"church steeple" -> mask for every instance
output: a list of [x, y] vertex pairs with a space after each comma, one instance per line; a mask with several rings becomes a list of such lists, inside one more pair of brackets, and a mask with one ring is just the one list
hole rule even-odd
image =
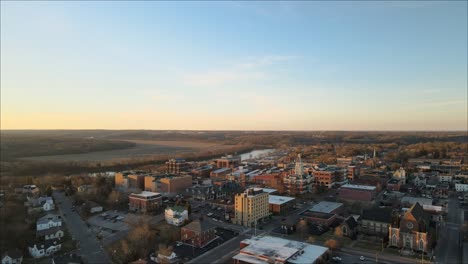
[[301, 159], [301, 155], [299, 152], [298, 157], [296, 161], [295, 170], [295, 174], [299, 175], [303, 175], [304, 174], [303, 171], [303, 167]]

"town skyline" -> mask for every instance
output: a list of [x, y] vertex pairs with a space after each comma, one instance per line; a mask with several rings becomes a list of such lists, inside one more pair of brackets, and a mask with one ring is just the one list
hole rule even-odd
[[250, 131], [466, 131], [468, 118], [467, 83], [467, 2], [427, 2], [411, 1], [407, 2], [294, 2], [256, 3], [211, 2], [191, 3], [145, 2], [132, 3], [124, 2], [1, 2], [1, 129], [114, 129]]

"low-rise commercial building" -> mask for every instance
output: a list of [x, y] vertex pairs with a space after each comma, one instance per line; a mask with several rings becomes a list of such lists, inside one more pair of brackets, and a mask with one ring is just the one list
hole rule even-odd
[[248, 263], [255, 264], [278, 263], [295, 264], [312, 263], [310, 264], [325, 263], [329, 257], [329, 252], [328, 248], [291, 240], [275, 237], [265, 236], [263, 237], [255, 237], [241, 241], [239, 254], [235, 255], [233, 258], [235, 264]]
[[326, 201], [321, 201], [313, 206], [309, 211], [314, 212], [332, 214], [340, 214], [344, 209], [344, 205], [343, 203], [339, 203]]
[[295, 205], [295, 198], [291, 197], [274, 195], [269, 195], [269, 209], [272, 214], [279, 215], [285, 215], [289, 212], [292, 211]]
[[339, 196], [340, 198], [345, 200], [364, 201], [372, 201], [374, 198], [376, 194], [376, 187], [374, 186], [359, 185], [351, 184], [344, 184], [339, 190]]

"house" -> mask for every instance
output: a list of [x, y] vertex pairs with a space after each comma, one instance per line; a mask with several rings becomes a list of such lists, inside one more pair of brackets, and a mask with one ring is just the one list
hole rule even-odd
[[352, 216], [348, 216], [340, 225], [339, 227], [341, 230], [342, 235], [346, 237], [355, 238], [357, 234], [358, 230], [358, 224], [354, 217]]
[[58, 226], [62, 226], [62, 221], [61, 216], [53, 214], [48, 214], [38, 219], [36, 223], [36, 230], [43, 230]]
[[401, 216], [396, 216], [392, 222], [388, 236], [390, 242], [390, 246], [396, 247], [404, 250], [405, 251], [415, 251], [428, 253], [430, 249], [431, 236], [430, 229], [430, 215], [424, 211], [422, 206], [418, 203], [416, 203], [407, 211]]
[[40, 192], [39, 188], [35, 185], [24, 185], [22, 189], [22, 193], [25, 194], [27, 194], [38, 195]]
[[185, 243], [192, 245], [192, 246], [200, 248], [204, 247], [217, 238], [215, 228], [215, 226], [208, 221], [202, 219], [196, 220], [186, 225], [181, 228], [181, 240]]
[[64, 236], [64, 232], [60, 226], [55, 226], [50, 228], [36, 231], [36, 237], [39, 238], [46, 240], [57, 239], [59, 239], [63, 237]]
[[167, 223], [172, 225], [179, 226], [183, 225], [188, 219], [188, 211], [185, 207], [179, 206], [175, 206], [173, 207], [169, 207], [165, 209], [165, 218]]
[[12, 249], [14, 250], [9, 250], [2, 254], [1, 260], [1, 264], [21, 264], [23, 259], [23, 255], [21, 251], [18, 249]]
[[384, 236], [384, 237], [388, 235], [389, 226], [391, 225], [392, 217], [392, 213], [393, 209], [386, 207], [376, 207], [369, 209], [364, 209], [361, 217], [361, 221], [360, 232], [365, 234], [379, 236]]
[[418, 175], [414, 178], [413, 183], [415, 186], [420, 187], [425, 187], [426, 185], [426, 178], [424, 174], [420, 175]]
[[80, 193], [95, 193], [96, 189], [93, 185], [80, 185], [79, 187], [78, 185], [77, 191]]
[[54, 201], [53, 201], [52, 197], [44, 196], [40, 196], [42, 197], [34, 198], [27, 197], [28, 202], [31, 207], [35, 208], [39, 208], [44, 211], [50, 211], [55, 209]]
[[168, 264], [179, 263], [180, 258], [179, 258], [175, 252], [172, 251], [168, 252], [170, 251], [166, 252], [158, 252], [157, 258], [155, 262], [160, 263], [166, 263]]
[[28, 248], [30, 255], [34, 258], [40, 258], [45, 256], [49, 256], [58, 251], [61, 249], [61, 244], [59, 240], [47, 240], [43, 242], [36, 243], [32, 246]]

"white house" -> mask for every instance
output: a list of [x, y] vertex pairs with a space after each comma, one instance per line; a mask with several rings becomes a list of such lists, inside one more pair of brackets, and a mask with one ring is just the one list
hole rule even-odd
[[179, 206], [175, 206], [173, 207], [169, 207], [165, 209], [165, 218], [167, 223], [172, 225], [179, 226], [183, 225], [186, 220], [188, 220], [188, 212], [186, 208]]
[[41, 230], [37, 230], [36, 233], [36, 237], [40, 238], [44, 238], [44, 240], [60, 239], [61, 238], [64, 236], [64, 232], [60, 226], [55, 226], [57, 227], [52, 227], [48, 229]]
[[458, 192], [468, 192], [468, 184], [456, 183], [455, 186], [455, 190]]
[[448, 183], [452, 181], [453, 176], [451, 175], [439, 175], [438, 177], [440, 182], [446, 182]]
[[52, 197], [42, 196], [36, 199], [28, 197], [27, 198], [30, 205], [35, 208], [40, 208], [44, 211], [50, 211], [55, 209], [54, 201], [53, 201]]
[[48, 229], [53, 227], [62, 226], [62, 221], [61, 216], [52, 214], [48, 214], [43, 217], [39, 218], [36, 223], [36, 230], [38, 231]]
[[58, 251], [61, 249], [61, 245], [60, 241], [56, 240], [46, 240], [45, 242], [37, 243], [32, 246], [33, 247], [28, 247], [29, 252], [32, 257], [35, 258], [40, 258], [45, 256], [49, 256]]
[[2, 254], [1, 260], [1, 264], [21, 264], [23, 259], [23, 256], [21, 251], [17, 249], [13, 249], [15, 250], [9, 250]]

